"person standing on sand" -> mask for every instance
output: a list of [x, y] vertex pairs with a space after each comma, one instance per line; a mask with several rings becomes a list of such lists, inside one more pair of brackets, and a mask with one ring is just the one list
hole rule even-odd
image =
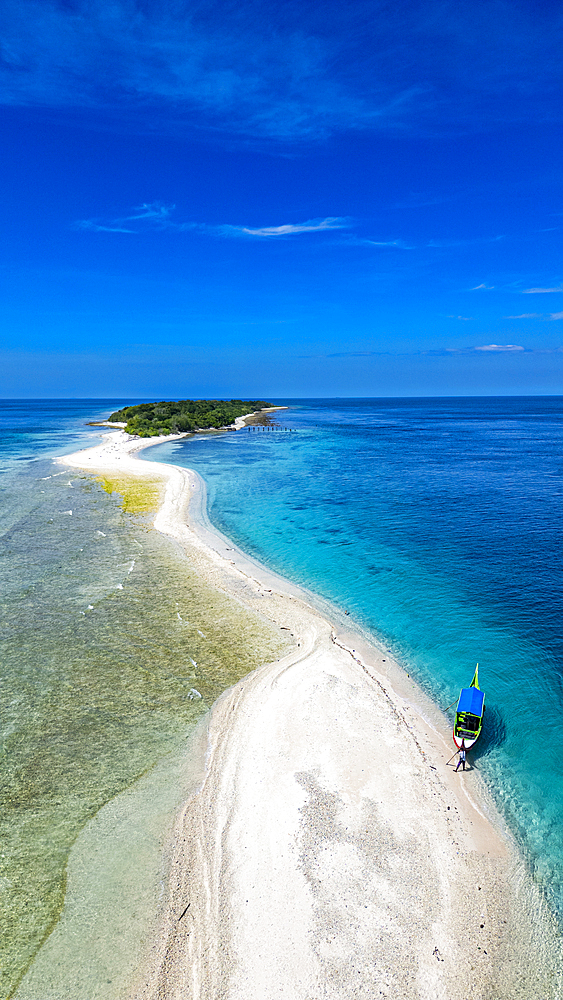
[[459, 769], [460, 765], [463, 765], [463, 771], [465, 771], [466, 757], [466, 752], [464, 739], [462, 739], [462, 743], [459, 752], [459, 759], [455, 771]]

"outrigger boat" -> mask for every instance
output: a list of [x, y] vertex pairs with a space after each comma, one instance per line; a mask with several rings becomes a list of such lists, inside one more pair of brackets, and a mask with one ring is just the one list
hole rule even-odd
[[481, 732], [485, 707], [484, 702], [484, 693], [480, 690], [478, 680], [478, 663], [470, 686], [461, 690], [460, 696], [457, 705], [453, 733], [453, 739], [457, 748], [461, 750], [462, 740], [466, 749], [470, 749], [476, 742]]

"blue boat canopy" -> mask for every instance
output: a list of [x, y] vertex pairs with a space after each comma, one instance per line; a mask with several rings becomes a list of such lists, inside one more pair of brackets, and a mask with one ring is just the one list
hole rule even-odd
[[457, 712], [461, 712], [470, 713], [478, 717], [482, 716], [483, 712], [484, 696], [484, 692], [474, 687], [462, 689], [457, 708]]

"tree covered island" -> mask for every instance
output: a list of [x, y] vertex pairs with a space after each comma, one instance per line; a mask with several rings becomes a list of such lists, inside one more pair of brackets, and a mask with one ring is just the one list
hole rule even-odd
[[126, 433], [143, 437], [189, 432], [211, 428], [220, 429], [233, 424], [236, 418], [269, 407], [266, 401], [245, 401], [237, 399], [230, 400], [187, 400], [154, 402], [125, 407], [115, 412], [108, 418], [110, 422], [126, 422]]

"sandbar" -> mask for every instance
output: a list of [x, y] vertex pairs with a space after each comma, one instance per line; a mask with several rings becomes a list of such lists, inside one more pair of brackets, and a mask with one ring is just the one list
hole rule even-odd
[[164, 439], [133, 439], [119, 429], [104, 436], [100, 445], [59, 459], [63, 464], [100, 474], [160, 478], [163, 498], [153, 523], [156, 529], [178, 540], [195, 570], [210, 584], [264, 617], [292, 641], [286, 656], [253, 672], [219, 698], [206, 721], [205, 756], [200, 784], [178, 815], [172, 844], [168, 845], [170, 879], [158, 926], [129, 995], [134, 1000], [308, 1000], [387, 997], [399, 1000], [488, 1000], [559, 996], [561, 987], [557, 929], [475, 771], [455, 773], [447, 763], [453, 752], [445, 719], [387, 652], [312, 603], [311, 596], [254, 562], [206, 522], [202, 482], [195, 472], [172, 465], [139, 460], [137, 452]]

